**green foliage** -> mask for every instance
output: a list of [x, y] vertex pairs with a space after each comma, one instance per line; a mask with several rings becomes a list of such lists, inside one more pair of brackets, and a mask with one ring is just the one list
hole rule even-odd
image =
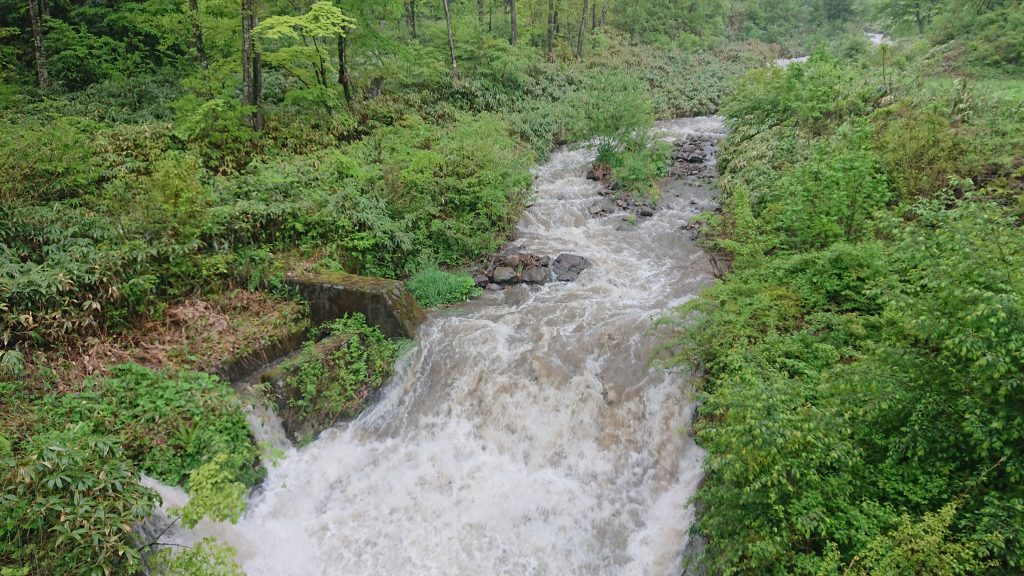
[[176, 102], [177, 116], [174, 133], [176, 137], [198, 152], [208, 169], [221, 173], [240, 170], [247, 165], [251, 158], [259, 149], [260, 140], [259, 134], [243, 123], [245, 108], [236, 100], [219, 98], [203, 101], [191, 95], [183, 98]]
[[772, 222], [770, 232], [779, 238], [778, 245], [790, 248], [806, 248], [826, 246], [840, 240], [853, 241], [863, 236], [874, 213], [886, 206], [891, 196], [879, 159], [870, 149], [873, 132], [865, 122], [843, 124], [834, 138], [815, 147], [806, 161], [794, 165], [785, 171], [777, 184], [768, 186], [759, 199], [758, 212]]
[[[733, 129], [720, 163], [726, 215], [710, 219], [709, 246], [732, 255], [733, 265], [727, 277], [678, 310], [674, 318], [679, 329], [670, 363], [698, 368], [704, 375], [697, 440], [708, 452], [695, 529], [708, 537], [706, 556], [712, 571], [725, 574], [1001, 574], [1019, 572], [1024, 550], [1021, 493], [1024, 414], [1020, 412], [1024, 350], [1024, 244], [1014, 203], [994, 199], [1013, 197], [992, 174], [1002, 173], [979, 160], [964, 143], [950, 144], [960, 112], [951, 106], [943, 115], [929, 102], [896, 102], [876, 112], [867, 100], [855, 106], [829, 107], [815, 95], [809, 107], [784, 92], [789, 71], [752, 75], [726, 109]], [[872, 73], [833, 63], [829, 75], [855, 86]], [[975, 125], [976, 135], [1000, 134], [994, 127]], [[797, 99], [817, 91], [795, 86]], [[984, 176], [994, 184], [975, 192]]]
[[88, 424], [79, 423], [62, 430], [52, 431], [35, 436], [18, 458], [0, 452], [0, 487], [2, 491], [0, 511], [0, 566], [6, 572], [29, 574], [106, 574], [114, 572], [130, 573], [140, 567], [139, 545], [132, 526], [146, 517], [157, 503], [156, 494], [140, 485], [138, 471], [123, 457], [121, 447], [115, 439], [94, 433]]
[[245, 509], [247, 489], [245, 485], [236, 480], [236, 475], [232, 470], [231, 456], [219, 452], [208, 461], [190, 472], [188, 484], [189, 488], [189, 501], [180, 512], [182, 525], [192, 530], [202, 519], [207, 517], [215, 521], [236, 523]]
[[181, 372], [174, 376], [131, 364], [112, 367], [113, 377], [91, 379], [80, 393], [47, 398], [45, 412], [52, 422], [71, 421], [90, 421], [97, 431], [123, 437], [126, 456], [136, 462], [142, 471], [167, 483], [182, 485], [191, 471], [212, 460], [219, 454], [227, 454], [231, 457], [221, 464], [238, 481], [250, 485], [260, 478], [260, 471], [257, 467], [257, 451], [250, 437], [241, 404], [229, 385], [215, 376], [203, 373]]
[[279, 67], [295, 77], [304, 87], [294, 89], [291, 93], [292, 99], [297, 97], [314, 102], [321, 101], [329, 107], [332, 103], [332, 96], [336, 97], [337, 89], [327, 89], [336, 85], [330, 78], [336, 75], [335, 70], [328, 67], [332, 57], [326, 48], [331, 41], [341, 41], [355, 25], [355, 20], [346, 15], [336, 5], [322, 1], [313, 3], [305, 13], [296, 16], [288, 15], [272, 16], [262, 21], [254, 30], [254, 35], [259, 41], [260, 47], [267, 64]]
[[875, 95], [850, 69], [824, 53], [816, 52], [807, 63], [792, 65], [785, 69], [774, 67], [750, 71], [737, 86], [737, 95], [723, 109], [723, 113], [735, 121], [764, 127], [781, 126], [796, 126], [820, 135], [831, 126], [837, 125], [847, 116], [864, 112]]
[[[436, 128], [415, 117], [405, 118], [399, 125], [381, 130], [360, 144], [357, 150], [360, 159], [373, 168], [371, 189], [395, 214], [413, 241], [412, 246], [420, 246], [426, 256], [433, 256], [439, 263], [456, 264], [494, 251], [511, 231], [525, 202], [530, 180], [528, 171], [529, 157], [508, 135], [505, 125], [496, 116], [481, 115], [474, 117], [462, 117], [448, 128]], [[362, 266], [370, 272], [396, 272], [402, 269], [381, 270], [381, 264], [371, 259]], [[411, 252], [402, 259], [406, 268], [418, 254]], [[363, 233], [367, 240], [374, 240], [372, 230]], [[365, 255], [373, 258], [374, 250]]]
[[157, 553], [146, 559], [152, 576], [244, 576], [244, 573], [234, 560], [236, 551], [229, 546], [220, 543], [212, 538], [204, 538], [191, 547], [178, 550], [170, 548], [163, 548]]
[[651, 100], [636, 78], [623, 72], [616, 71], [593, 77], [584, 95], [583, 114], [584, 137], [593, 139], [597, 154], [595, 165], [611, 168], [614, 183], [627, 193], [654, 196], [658, 193], [653, 179], [666, 175], [669, 161], [667, 144], [657, 139], [653, 132], [654, 115]]
[[893, 175], [894, 188], [904, 197], [918, 197], [931, 194], [945, 187], [951, 178], [959, 175], [963, 170], [965, 150], [961, 136], [951, 125], [950, 121], [937, 113], [908, 110], [891, 109], [880, 112], [875, 119], [881, 124], [877, 146], [886, 162], [887, 171]]
[[634, 139], [646, 137], [653, 126], [654, 116], [650, 99], [636, 78], [624, 72], [616, 71], [594, 77], [588, 87], [583, 104], [584, 121], [587, 131], [581, 136], [594, 139], [599, 161], [606, 160], [627, 148]]
[[440, 269], [435, 265], [423, 267], [406, 282], [407, 287], [420, 305], [426, 308], [432, 308], [464, 301], [481, 294], [471, 275], [464, 273], [451, 273]]
[[[279, 403], [287, 407], [286, 420], [302, 424], [294, 428], [302, 427], [314, 434], [331, 425], [341, 418], [352, 418], [362, 411], [370, 394], [381, 386], [390, 375], [399, 350], [399, 342], [386, 338], [377, 327], [368, 326], [364, 315], [354, 314], [328, 323], [322, 328], [330, 335], [318, 343], [308, 342], [300, 354], [281, 365], [280, 370], [285, 376], [279, 392]], [[309, 440], [313, 438], [305, 437], [299, 440]]]
[[957, 505], [954, 501], [935, 512], [926, 514], [918, 523], [907, 516], [901, 517], [899, 526], [892, 531], [875, 539], [868, 546], [859, 562], [854, 563], [846, 573], [858, 575], [896, 576], [909, 573], [923, 573], [938, 576], [955, 576], [982, 572], [988, 565], [978, 560], [979, 550], [960, 541], [950, 539], [952, 524], [957, 511]]

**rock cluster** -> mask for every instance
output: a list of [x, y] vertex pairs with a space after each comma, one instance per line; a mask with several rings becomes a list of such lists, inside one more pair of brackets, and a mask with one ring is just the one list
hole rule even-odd
[[628, 197], [612, 197], [615, 193], [613, 189], [605, 189], [600, 192], [604, 198], [594, 202], [588, 207], [589, 214], [594, 217], [599, 217], [615, 213], [621, 211], [627, 211], [632, 213], [639, 217], [652, 217], [657, 208], [657, 204], [651, 200]]
[[543, 284], [554, 281], [574, 281], [582, 271], [590, 267], [592, 263], [587, 259], [578, 255], [562, 253], [553, 260], [549, 257], [521, 252], [507, 252], [496, 255], [488, 266], [474, 274], [474, 280], [479, 287], [485, 287], [490, 290], [499, 290], [510, 285], [523, 283], [532, 284]]
[[699, 136], [691, 136], [675, 142], [672, 154], [673, 164], [669, 173], [673, 177], [689, 176], [703, 179], [716, 177], [713, 159], [716, 149], [716, 144], [715, 140]]

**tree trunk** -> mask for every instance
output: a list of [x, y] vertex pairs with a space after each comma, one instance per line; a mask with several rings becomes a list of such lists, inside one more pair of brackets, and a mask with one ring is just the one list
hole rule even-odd
[[342, 87], [346, 101], [351, 104], [352, 100], [351, 82], [348, 75], [347, 64], [347, 38], [339, 34], [337, 38], [337, 46], [339, 63], [338, 82]]
[[452, 21], [449, 0], [443, 0], [447, 29], [447, 33], [451, 57], [452, 71], [454, 75], [458, 74], [456, 57], [455, 46], [452, 29]]
[[261, 63], [258, 51], [254, 49], [252, 30], [258, 25], [258, 17], [256, 13], [255, 0], [242, 0], [242, 34], [243, 38], [242, 55], [242, 95], [243, 105], [251, 107], [251, 111], [246, 120], [248, 125], [256, 130], [262, 129], [262, 119], [259, 109], [261, 86]]
[[575, 55], [578, 61], [582, 58], [583, 40], [583, 35], [585, 27], [588, 8], [588, 0], [583, 0], [583, 4], [579, 22], [577, 42]]
[[553, 46], [555, 21], [554, 0], [548, 0], [547, 28], [546, 45], [546, 50], [548, 61], [553, 60]]
[[924, 35], [925, 29], [924, 20], [922, 16], [920, 4], [916, 4], [915, 7], [915, 21], [917, 25], [920, 34]]
[[477, 0], [478, 23], [480, 31], [482, 32], [484, 28], [485, 15], [485, 11], [484, 0]]
[[518, 30], [517, 9], [516, 0], [509, 0], [510, 18], [511, 31], [509, 40], [511, 45], [516, 45], [518, 40]]
[[415, 0], [409, 0], [408, 5], [408, 21], [412, 37], [415, 38], [417, 37], [416, 21], [416, 13]]
[[208, 69], [208, 63], [205, 48], [204, 38], [200, 20], [200, 16], [198, 4], [198, 0], [189, 0], [189, 5], [192, 21], [194, 41], [198, 60], [203, 69]]
[[591, 6], [591, 30], [597, 29], [597, 11], [596, 13], [597, 4], [596, 0]]
[[326, 71], [325, 52], [327, 48], [325, 39], [324, 51], [321, 51], [317, 38], [313, 35], [312, 40], [318, 59], [318, 63], [315, 71], [319, 84], [326, 88], [328, 84], [328, 80], [326, 76]]
[[48, 78], [46, 58], [43, 41], [43, 25], [41, 12], [39, 2], [41, 0], [28, 0], [33, 40], [33, 45], [35, 65], [38, 85], [40, 89], [45, 89], [48, 85]]

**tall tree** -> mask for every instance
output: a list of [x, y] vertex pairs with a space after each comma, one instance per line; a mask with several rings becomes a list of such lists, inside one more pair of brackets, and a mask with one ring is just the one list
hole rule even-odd
[[194, 42], [197, 53], [197, 57], [200, 64], [204, 69], [208, 69], [208, 63], [206, 54], [204, 38], [201, 24], [198, 4], [198, 0], [189, 0], [189, 8], [192, 21]]
[[28, 0], [28, 4], [32, 31], [34, 56], [38, 86], [44, 90], [48, 85], [48, 78], [46, 58], [43, 41], [43, 19], [42, 11], [40, 7], [40, 0]]
[[518, 32], [517, 9], [516, 0], [509, 0], [510, 20], [511, 29], [509, 40], [511, 45], [516, 45], [518, 40]]
[[243, 104], [250, 107], [252, 111], [247, 118], [247, 124], [254, 129], [258, 130], [262, 128], [262, 116], [259, 108], [261, 97], [261, 62], [259, 52], [256, 48], [253, 39], [253, 30], [258, 24], [256, 0], [242, 0], [242, 34], [243, 38], [242, 59]]
[[417, 38], [416, 18], [416, 9], [415, 0], [409, 0], [406, 5], [407, 9], [407, 13], [408, 23], [412, 37]]
[[337, 44], [339, 64], [338, 77], [338, 82], [342, 87], [344, 96], [348, 104], [352, 102], [351, 80], [348, 74], [347, 51], [347, 37], [338, 33], [337, 40]]
[[445, 13], [446, 20], [448, 41], [450, 50], [452, 70], [453, 74], [457, 75], [458, 73], [454, 40], [453, 36], [451, 12], [449, 2], [449, 0], [443, 0], [443, 4]]
[[577, 59], [582, 59], [583, 38], [588, 8], [588, 0], [583, 0], [582, 10], [580, 15], [577, 40], [575, 55]]
[[479, 28], [482, 33], [484, 28], [485, 14], [484, 0], [477, 0], [477, 7]]
[[546, 45], [546, 52], [548, 60], [553, 60], [553, 47], [555, 23], [555, 11], [554, 0], [548, 0], [547, 26]]

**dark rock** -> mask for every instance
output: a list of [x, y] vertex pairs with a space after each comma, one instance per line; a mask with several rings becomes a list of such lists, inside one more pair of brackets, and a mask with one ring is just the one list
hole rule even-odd
[[590, 259], [574, 254], [562, 253], [557, 256], [552, 263], [551, 268], [557, 281], [575, 281], [581, 272], [592, 266]]
[[500, 285], [492, 283], [491, 283], [486, 286], [486, 290], [493, 291], [500, 291], [504, 288]]
[[586, 174], [586, 179], [595, 181], [599, 181], [601, 179], [598, 174], [596, 170], [592, 169], [590, 169]]
[[369, 325], [378, 327], [386, 336], [393, 338], [403, 337], [413, 338], [419, 325], [425, 320], [425, 314], [401, 281], [341, 273], [322, 274], [309, 274], [286, 279], [286, 284], [296, 288], [300, 296], [309, 302], [312, 322], [318, 324], [338, 318], [346, 314], [360, 313], [365, 316]]
[[490, 278], [496, 283], [502, 284], [512, 282], [516, 277], [516, 273], [514, 269], [508, 266], [500, 266], [495, 268]]
[[704, 156], [697, 154], [691, 154], [686, 157], [686, 161], [689, 163], [704, 163], [706, 159]]
[[522, 280], [527, 283], [542, 284], [548, 281], [550, 274], [548, 268], [537, 266], [531, 266], [526, 268], [522, 274]]
[[596, 202], [591, 204], [588, 209], [590, 214], [595, 216], [600, 214], [604, 211], [600, 202]]
[[641, 206], [638, 211], [639, 217], [652, 217], [654, 214], [654, 209], [649, 206]]
[[490, 278], [485, 274], [479, 273], [473, 274], [473, 279], [477, 287], [484, 287], [490, 283]]

